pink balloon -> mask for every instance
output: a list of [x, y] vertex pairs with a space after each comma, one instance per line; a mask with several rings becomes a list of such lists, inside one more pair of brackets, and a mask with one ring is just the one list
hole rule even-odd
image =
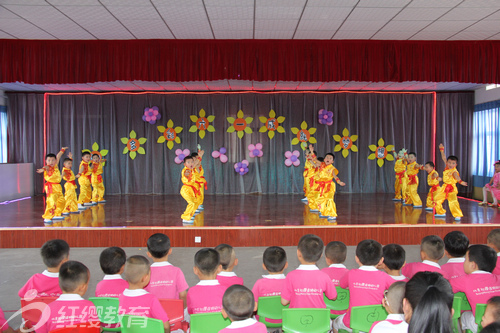
[[190, 150], [189, 149], [185, 149], [181, 152], [186, 156], [190, 155]]
[[146, 121], [149, 121], [147, 122], [151, 121], [151, 117], [149, 115], [147, 116], [146, 117]]
[[238, 165], [238, 163], [235, 163], [234, 166], [234, 167], [237, 171]]
[[174, 163], [180, 164], [184, 161], [180, 160], [177, 156], [174, 161], [176, 162]]
[[261, 150], [263, 147], [264, 146], [260, 143], [257, 143], [255, 146], [255, 148]]
[[175, 151], [176, 155], [179, 155], [183, 153], [184, 152], [180, 149], [178, 149]]
[[243, 160], [242, 163], [247, 165], [248, 167], [249, 163], [247, 160], [246, 160]]
[[253, 154], [253, 150], [252, 149], [249, 153], [249, 156], [253, 158], [256, 156]]
[[285, 161], [285, 165], [288, 167], [290, 167], [292, 164], [291, 160], [287, 159]]
[[228, 161], [228, 157], [226, 155], [222, 154], [220, 156], [220, 160], [222, 163], [226, 163]]
[[249, 150], [252, 151], [256, 148], [255, 147], [253, 144], [250, 144], [248, 147]]
[[258, 157], [262, 157], [263, 156], [263, 152], [264, 151], [260, 150], [258, 156]]
[[213, 151], [212, 153], [212, 157], [215, 158], [219, 158], [220, 154], [220, 152], [218, 151]]
[[295, 166], [299, 166], [300, 164], [300, 160], [295, 160], [297, 161], [293, 162], [294, 167]]
[[246, 170], [244, 168], [240, 168], [240, 172], [244, 172]]
[[292, 152], [288, 151], [285, 152], [285, 156], [288, 160], [292, 155]]
[[298, 157], [300, 157], [300, 152], [296, 150], [295, 151], [294, 150], [292, 154]]

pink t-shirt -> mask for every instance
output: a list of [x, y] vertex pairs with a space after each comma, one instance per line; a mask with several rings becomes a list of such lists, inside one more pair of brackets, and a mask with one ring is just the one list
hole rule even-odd
[[119, 297], [119, 314], [127, 314], [158, 319], [164, 322], [168, 322], [169, 318], [158, 299], [155, 295], [149, 293], [143, 289], [133, 289], [135, 290], [125, 289]]
[[419, 262], [411, 263], [407, 264], [402, 268], [401, 273], [409, 279], [410, 279], [418, 272], [424, 271], [437, 272], [441, 274], [446, 278], [448, 278], [448, 277], [445, 272], [441, 269], [440, 265], [434, 262], [426, 260], [422, 261], [424, 262]]
[[20, 290], [18, 294], [20, 298], [24, 298], [27, 292], [35, 289], [37, 293], [37, 297], [59, 297], [62, 293], [62, 292], [59, 286], [59, 282], [58, 278], [60, 273], [51, 273], [46, 270], [42, 273], [38, 273], [32, 276]]
[[281, 295], [281, 292], [285, 283], [285, 274], [275, 274], [273, 275], [263, 275], [262, 279], [258, 279], [255, 283], [252, 289], [256, 302], [259, 297], [276, 296]]
[[227, 327], [219, 331], [219, 333], [267, 333], [267, 329], [264, 323], [257, 322], [254, 318], [250, 318], [240, 321], [234, 321]]
[[337, 295], [336, 289], [329, 276], [323, 272], [315, 265], [300, 265], [297, 269], [291, 272], [286, 276], [285, 283], [281, 295], [284, 300], [290, 301], [290, 308], [326, 308], [323, 297], [324, 293], [328, 299], [336, 299]]
[[97, 284], [95, 294], [96, 297], [118, 297], [122, 294], [124, 290], [128, 288], [128, 282], [123, 279], [118, 273], [113, 275], [105, 275], [102, 281]]
[[381, 304], [385, 292], [395, 280], [386, 273], [378, 270], [373, 266], [362, 266], [358, 269], [350, 270], [340, 281], [340, 287], [346, 289], [348, 288], [350, 292], [349, 308], [343, 319], [344, 326], [350, 327], [350, 309], [355, 306], [360, 306]]
[[409, 325], [405, 322], [404, 318], [404, 314], [389, 314], [386, 320], [382, 321], [378, 321], [373, 323], [369, 333], [407, 333]]
[[9, 328], [9, 325], [7, 324], [7, 320], [6, 320], [2, 309], [0, 307], [0, 332], [2, 332]]
[[344, 264], [333, 264], [328, 267], [322, 269], [321, 271], [325, 272], [330, 278], [334, 284], [334, 286], [339, 286], [339, 282], [342, 277], [349, 271]]
[[[83, 323], [90, 323], [89, 327], [100, 327], [100, 323], [98, 318], [96, 309], [94, 305], [91, 301], [85, 300], [78, 294], [61, 294], [58, 299], [48, 305], [43, 311], [40, 322], [41, 326], [36, 329], [36, 333], [47, 333], [53, 330]], [[48, 320], [43, 321], [46, 316]]]
[[243, 285], [243, 278], [239, 277], [233, 272], [219, 272], [221, 273], [217, 274], [217, 279], [221, 285], [225, 285], [225, 286], [229, 287], [235, 284], [242, 285]]
[[450, 258], [447, 263], [441, 266], [441, 268], [445, 273], [448, 279], [452, 279], [461, 276], [465, 275], [464, 266], [465, 258]]
[[203, 280], [189, 289], [187, 295], [187, 309], [189, 314], [205, 313], [212, 312], [220, 312], [222, 309], [222, 301], [224, 293], [228, 287], [222, 285], [216, 280]]
[[179, 293], [186, 291], [189, 287], [186, 281], [183, 273], [180, 268], [174, 266], [167, 262], [156, 262], [151, 265], [151, 278], [149, 284], [144, 289], [161, 299], [179, 299]]
[[475, 312], [476, 304], [486, 304], [489, 299], [494, 296], [500, 296], [500, 276], [483, 271], [475, 271], [475, 272], [450, 280], [451, 285], [454, 293], [461, 292], [465, 293], [475, 316]]
[[497, 262], [495, 268], [492, 273], [496, 275], [500, 275], [500, 253], [497, 253]]

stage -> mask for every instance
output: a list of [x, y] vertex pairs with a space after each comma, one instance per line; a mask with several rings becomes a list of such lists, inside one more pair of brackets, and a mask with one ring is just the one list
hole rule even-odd
[[[44, 196], [38, 196], [0, 205], [0, 248], [38, 247], [50, 238], [64, 238], [74, 247], [100, 247], [107, 246], [142, 247], [151, 233], [164, 231], [171, 237], [172, 245], [177, 247], [212, 246], [225, 242], [235, 246], [268, 246], [272, 245], [293, 246], [303, 234], [316, 233], [326, 241], [339, 240], [353, 246], [362, 239], [373, 238], [383, 243], [418, 244], [421, 238], [429, 234], [443, 235], [452, 230], [462, 230], [468, 235], [472, 243], [484, 243], [489, 230], [500, 226], [500, 209], [478, 206], [476, 201], [460, 198], [460, 204], [465, 217], [457, 223], [448, 211], [446, 218], [435, 218], [431, 212], [394, 202], [391, 194], [377, 194], [339, 193], [336, 197], [338, 216], [336, 221], [330, 222], [310, 212], [299, 195], [207, 195], [205, 199], [205, 210], [195, 218], [194, 225], [183, 224], [180, 218], [186, 204], [180, 195], [106, 195], [106, 203], [91, 207], [79, 214], [73, 214], [62, 221], [45, 226], [41, 217], [44, 207]], [[200, 242], [195, 242], [195, 237], [201, 237]]]

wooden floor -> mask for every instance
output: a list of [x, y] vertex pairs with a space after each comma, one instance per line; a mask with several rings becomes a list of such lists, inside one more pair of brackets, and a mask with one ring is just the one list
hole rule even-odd
[[[143, 246], [150, 234], [160, 230], [170, 235], [174, 246], [213, 246], [223, 242], [230, 243], [234, 246], [244, 246], [295, 245], [303, 234], [316, 233], [326, 241], [339, 240], [353, 246], [362, 239], [373, 238], [383, 243], [418, 244], [422, 237], [429, 234], [443, 235], [452, 230], [466, 230], [472, 243], [484, 243], [487, 233], [492, 229], [500, 226], [500, 214], [499, 209], [478, 206], [475, 201], [460, 198], [460, 204], [465, 216], [457, 223], [449, 213], [445, 219], [436, 219], [431, 212], [403, 205], [399, 202], [393, 202], [391, 194], [338, 194], [336, 198], [338, 218], [332, 223], [310, 212], [307, 206], [300, 201], [301, 195], [218, 195], [206, 196], [204, 212], [197, 216], [193, 225], [183, 225], [180, 217], [185, 207], [185, 201], [178, 195], [132, 195], [106, 196], [107, 203], [94, 206], [79, 214], [71, 215], [61, 222], [45, 225], [41, 217], [44, 205], [42, 196], [0, 205], [0, 247], [37, 247], [50, 238], [64, 238], [77, 247], [100, 246]], [[201, 237], [201, 243], [195, 243], [195, 236]]]

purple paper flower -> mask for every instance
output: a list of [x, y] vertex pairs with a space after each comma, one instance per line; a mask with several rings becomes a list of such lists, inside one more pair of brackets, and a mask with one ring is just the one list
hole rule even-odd
[[320, 124], [327, 125], [329, 126], [333, 124], [333, 113], [334, 112], [323, 109], [320, 109], [318, 113], [318, 120]]
[[300, 152], [296, 150], [292, 151], [294, 152], [289, 151], [285, 152], [285, 158], [286, 156], [285, 165], [288, 167], [292, 166], [292, 165], [296, 167], [300, 165], [300, 159], [299, 161], [300, 153]]
[[263, 152], [262, 149], [263, 147], [261, 143], [257, 143], [256, 145], [252, 144], [251, 143], [248, 147], [249, 151], [250, 151], [249, 156], [254, 158], [263, 156]]
[[213, 151], [212, 153], [212, 157], [216, 159], [216, 158], [220, 158], [221, 163], [225, 163], [228, 161], [228, 157], [224, 154], [226, 154], [226, 148], [222, 147], [218, 150], [220, 151]]
[[249, 171], [248, 167], [249, 163], [247, 160], [243, 160], [243, 161], [234, 164], [234, 166], [235, 172], [239, 173], [241, 175], [245, 175]]
[[182, 149], [178, 149], [174, 152], [176, 153], [175, 162], [175, 163], [179, 164], [183, 163], [184, 158], [190, 155], [190, 150], [188, 149], [180, 150]]
[[151, 124], [155, 124], [157, 120], [161, 119], [161, 115], [159, 112], [159, 108], [156, 106], [152, 106], [154, 107], [146, 107], [144, 110], [144, 114], [142, 117], [143, 121], [149, 122]]

